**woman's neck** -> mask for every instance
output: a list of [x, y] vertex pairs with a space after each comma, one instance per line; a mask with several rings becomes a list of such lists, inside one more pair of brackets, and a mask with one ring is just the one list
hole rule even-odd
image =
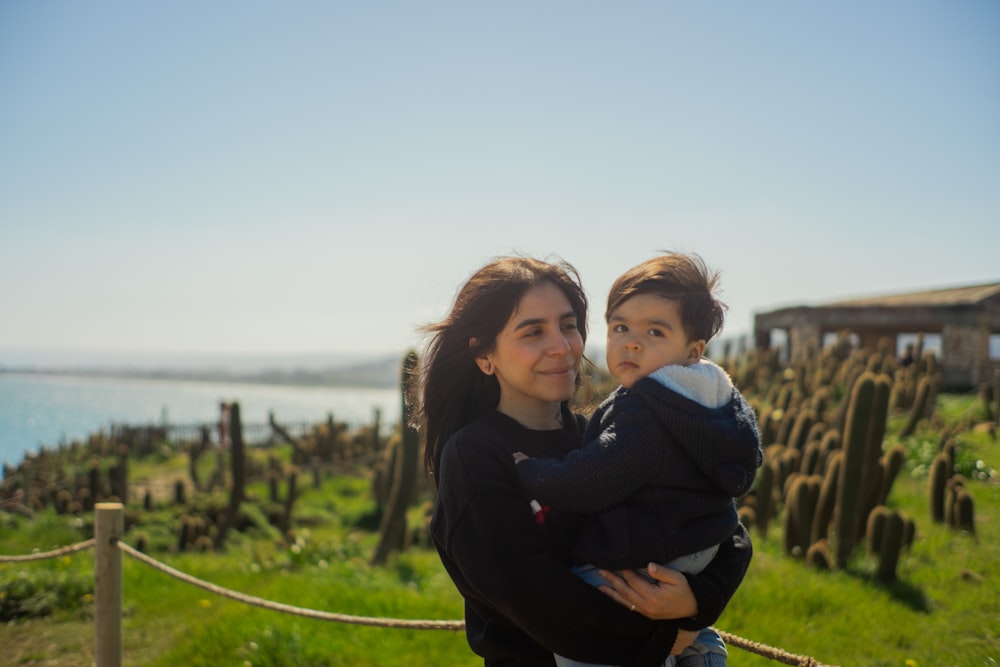
[[496, 409], [519, 423], [526, 428], [533, 430], [554, 430], [562, 427], [562, 416], [561, 403], [527, 403], [522, 401], [510, 400], [501, 395]]

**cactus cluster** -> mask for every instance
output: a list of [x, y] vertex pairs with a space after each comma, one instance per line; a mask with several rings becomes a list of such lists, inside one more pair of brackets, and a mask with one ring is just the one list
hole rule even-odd
[[931, 464], [928, 482], [929, 513], [934, 522], [943, 523], [957, 530], [975, 534], [974, 503], [971, 493], [966, 489], [964, 476], [955, 473], [955, 441], [948, 439], [943, 445]]
[[[772, 350], [753, 350], [740, 359], [721, 362], [758, 413], [765, 458], [751, 493], [740, 500], [740, 521], [765, 538], [779, 521], [784, 551], [818, 569], [846, 569], [862, 543], [878, 564], [875, 576], [886, 581], [895, 578], [901, 554], [912, 543], [916, 528], [914, 520], [891, 509], [891, 490], [907, 461], [903, 444], [885, 445], [889, 414], [907, 416], [900, 438], [916, 432], [933, 414], [940, 375], [933, 354], [922, 350], [922, 338], [917, 341], [917, 361], [908, 365], [898, 365], [892, 342], [884, 338], [875, 349], [853, 349], [846, 334], [821, 350], [808, 346], [785, 365]], [[974, 533], [973, 500], [960, 476], [953, 476], [954, 446], [943, 450], [931, 468], [929, 481], [931, 518]]]
[[899, 560], [904, 550], [911, 548], [916, 532], [915, 522], [903, 512], [892, 510], [880, 505], [872, 510], [868, 518], [866, 530], [866, 542], [868, 554], [878, 559], [875, 575], [878, 580], [885, 582], [895, 581]]
[[[31, 517], [46, 507], [63, 514], [83, 515], [92, 511], [96, 502], [119, 501], [126, 505], [126, 527], [141, 523], [141, 514], [165, 510], [178, 516], [175, 539], [169, 541], [174, 548], [204, 551], [222, 547], [227, 530], [245, 530], [252, 525], [266, 528], [265, 521], [286, 538], [290, 535], [295, 504], [301, 493], [301, 468], [308, 467], [317, 486], [322, 480], [322, 472], [332, 472], [335, 465], [350, 466], [365, 465], [382, 446], [380, 414], [373, 414], [373, 424], [348, 432], [347, 425], [334, 421], [332, 415], [295, 444], [308, 455], [303, 466], [293, 464], [279, 468], [270, 500], [262, 500], [249, 490], [254, 482], [266, 482], [271, 472], [264, 448], [252, 450], [244, 444], [239, 403], [230, 405], [230, 446], [226, 448], [213, 443], [211, 428], [202, 426], [194, 442], [171, 443], [166, 440], [166, 427], [139, 427], [113, 426], [110, 433], [95, 433], [84, 442], [74, 442], [26, 454], [19, 466], [4, 464], [0, 488], [0, 501], [4, 511]], [[140, 486], [130, 481], [131, 461], [150, 455], [169, 455], [175, 451], [188, 454], [187, 477], [174, 479], [167, 495], [157, 500], [150, 485]], [[158, 542], [158, 548], [166, 548], [168, 543]]]

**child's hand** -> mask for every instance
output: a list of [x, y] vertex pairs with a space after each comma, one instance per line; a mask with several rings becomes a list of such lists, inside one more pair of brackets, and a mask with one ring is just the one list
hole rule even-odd
[[529, 459], [530, 457], [519, 451], [513, 453], [513, 457], [515, 464], [521, 461]]

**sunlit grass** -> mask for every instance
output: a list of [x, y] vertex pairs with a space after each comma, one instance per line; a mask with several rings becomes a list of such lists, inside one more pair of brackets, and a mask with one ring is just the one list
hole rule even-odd
[[[971, 536], [930, 521], [921, 449], [939, 438], [924, 426], [902, 442], [911, 452], [888, 503], [912, 516], [919, 526], [916, 541], [900, 562], [897, 583], [880, 585], [873, 581], [874, 562], [859, 549], [846, 572], [817, 572], [783, 553], [779, 521], [773, 524], [767, 540], [754, 533], [755, 556], [746, 579], [717, 625], [721, 630], [827, 664], [888, 667], [975, 666], [995, 664], [1000, 651], [1000, 487], [996, 476], [970, 477], [967, 484], [975, 500], [977, 535]], [[291, 543], [256, 532], [233, 535], [228, 550], [217, 554], [175, 553], [170, 508], [160, 508], [150, 516], [163, 526], [144, 525], [125, 535], [130, 544], [141, 531], [165, 549], [151, 554], [177, 569], [229, 589], [294, 606], [350, 615], [412, 619], [460, 620], [463, 604], [432, 549], [415, 546], [378, 569], [367, 563], [378, 539], [371, 530], [371, 482], [361, 474], [325, 479], [320, 489], [304, 482], [295, 509], [297, 524]], [[124, 560], [124, 607], [123, 630], [125, 664], [137, 667], [244, 665], [387, 665], [468, 666], [482, 664], [469, 650], [462, 632], [365, 627], [292, 616], [242, 604], [178, 581], [126, 556]], [[50, 617], [17, 621], [0, 626], [0, 641], [13, 663], [89, 667], [93, 661], [92, 604], [77, 608], [56, 609]], [[71, 544], [91, 536], [92, 519], [55, 515], [47, 510], [32, 521], [0, 513], [0, 554], [19, 554]], [[42, 578], [58, 569], [89, 581], [93, 572], [92, 550], [52, 561], [26, 564], [0, 564], [0, 581], [27, 572]], [[1000, 441], [982, 429], [959, 434], [960, 456], [992, 470], [1000, 463]], [[733, 647], [729, 664], [754, 667], [779, 663]], [[968, 398], [944, 402], [959, 419], [970, 410]], [[410, 522], [416, 526], [422, 510], [413, 508]], [[254, 484], [248, 492], [264, 495], [265, 487]]]

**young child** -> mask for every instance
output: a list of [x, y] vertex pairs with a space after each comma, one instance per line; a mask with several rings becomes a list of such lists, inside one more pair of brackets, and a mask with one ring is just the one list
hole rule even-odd
[[[725, 307], [713, 294], [719, 280], [697, 255], [669, 253], [639, 264], [619, 277], [611, 288], [606, 309], [608, 370], [622, 384], [594, 413], [584, 437], [584, 446], [562, 459], [533, 459], [516, 452], [517, 471], [536, 508], [541, 505], [589, 514], [574, 552], [575, 572], [594, 586], [606, 585], [597, 570], [643, 569], [653, 561], [681, 572], [698, 573], [714, 556], [719, 546], [737, 527], [738, 519], [734, 499], [748, 492], [763, 458], [755, 415], [721, 368], [702, 357], [709, 340], [721, 330]], [[685, 628], [702, 631], [693, 645], [666, 664], [687, 667], [713, 667], [726, 664], [726, 646], [711, 628]], [[559, 666], [586, 665], [555, 655]], [[720, 450], [718, 442], [740, 443]]]

